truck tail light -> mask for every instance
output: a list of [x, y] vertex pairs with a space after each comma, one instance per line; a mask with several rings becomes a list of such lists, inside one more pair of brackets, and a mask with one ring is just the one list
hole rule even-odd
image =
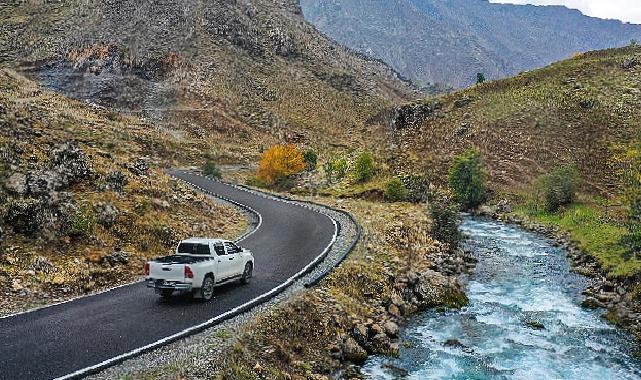
[[184, 277], [187, 278], [193, 278], [194, 276], [192, 271], [190, 267], [186, 265], [184, 267]]
[[145, 263], [144, 268], [144, 274], [148, 276], [150, 272], [150, 267], [149, 263]]

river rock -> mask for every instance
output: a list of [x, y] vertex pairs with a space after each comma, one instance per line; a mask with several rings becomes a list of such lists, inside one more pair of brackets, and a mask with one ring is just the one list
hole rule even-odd
[[399, 332], [399, 326], [395, 323], [391, 321], [387, 321], [383, 326], [385, 331], [387, 335], [394, 338], [398, 336]]
[[355, 339], [351, 337], [347, 337], [344, 342], [342, 349], [343, 355], [343, 359], [359, 365], [363, 364], [366, 360], [368, 356], [367, 351], [362, 347], [361, 347]]

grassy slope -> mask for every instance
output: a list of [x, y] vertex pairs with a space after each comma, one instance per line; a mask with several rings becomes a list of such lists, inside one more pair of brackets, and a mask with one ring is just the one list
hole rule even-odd
[[453, 157], [470, 148], [479, 149], [489, 172], [490, 185], [497, 197], [508, 196], [524, 203], [535, 178], [560, 164], [575, 164], [583, 177], [583, 204], [571, 207], [557, 215], [547, 215], [521, 207], [520, 212], [539, 222], [560, 226], [596, 258], [611, 275], [626, 276], [641, 272], [641, 261], [624, 259], [619, 239], [625, 232], [621, 223], [620, 203], [622, 160], [633, 148], [631, 144], [641, 132], [641, 93], [638, 84], [641, 80], [641, 47], [629, 47], [586, 53], [539, 70], [523, 73], [513, 78], [486, 83], [450, 95], [426, 100], [404, 107], [405, 113], [430, 108], [429, 115], [417, 123], [401, 125], [392, 130], [392, 139], [400, 148], [391, 150], [391, 165], [399, 171], [425, 172], [435, 182], [443, 182]]
[[[2, 183], [11, 174], [45, 166], [52, 149], [69, 140], [77, 141], [81, 150], [88, 156], [96, 176], [63, 190], [71, 194], [72, 204], [86, 216], [89, 222], [85, 236], [77, 236], [59, 231], [45, 231], [35, 236], [26, 236], [12, 232], [10, 226], [4, 225], [0, 249], [0, 283], [7, 292], [0, 302], [2, 313], [23, 308], [35, 303], [48, 303], [54, 298], [63, 298], [138, 278], [145, 258], [166, 254], [171, 250], [172, 241], [195, 234], [234, 237], [246, 228], [245, 218], [236, 210], [216, 204], [168, 177], [163, 170], [179, 160], [189, 160], [194, 142], [158, 130], [153, 126], [135, 118], [126, 118], [44, 91], [35, 84], [10, 71], [0, 71], [0, 165]], [[106, 227], [97, 222], [94, 206], [97, 202], [110, 203], [118, 209], [118, 216], [113, 226]], [[123, 173], [129, 180], [122, 193], [101, 189], [107, 174], [116, 171]], [[112, 253], [118, 246], [130, 256], [128, 264], [110, 265], [103, 259]], [[145, 158], [150, 166], [147, 176], [142, 177], [129, 172], [127, 167], [138, 158]], [[21, 198], [5, 191], [0, 187], [0, 211], [3, 215], [10, 202]], [[37, 265], [38, 257], [44, 257], [52, 267]]]
[[613, 195], [618, 191], [619, 179], [612, 168], [614, 148], [631, 140], [641, 128], [641, 90], [637, 87], [641, 76], [641, 65], [624, 69], [624, 64], [632, 59], [641, 62], [641, 48], [625, 48], [592, 52], [508, 79], [490, 82], [442, 97], [429, 99], [406, 107], [406, 113], [428, 105], [435, 109], [428, 117], [414, 125], [398, 126], [391, 134], [399, 148], [392, 151], [394, 164], [400, 168], [410, 165], [437, 180], [444, 177], [453, 157], [468, 148], [474, 147], [480, 150], [488, 167], [493, 187], [497, 189], [510, 189], [528, 184], [537, 176], [562, 163], [575, 163], [586, 181], [586, 190], [604, 195]]

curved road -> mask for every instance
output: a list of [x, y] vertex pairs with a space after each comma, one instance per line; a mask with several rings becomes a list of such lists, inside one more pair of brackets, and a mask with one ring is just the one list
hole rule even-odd
[[250, 207], [262, 215], [262, 226], [240, 243], [254, 252], [256, 267], [252, 281], [246, 286], [230, 285], [217, 288], [215, 299], [208, 303], [199, 303], [183, 297], [177, 297], [165, 303], [141, 282], [96, 295], [6, 318], [0, 319], [0, 379], [50, 379], [67, 375], [145, 346], [199, 324], [245, 303], [283, 283], [300, 271], [322, 253], [332, 240], [336, 228], [328, 217], [303, 207], [266, 198], [185, 172], [174, 172], [175, 176], [214, 193]]

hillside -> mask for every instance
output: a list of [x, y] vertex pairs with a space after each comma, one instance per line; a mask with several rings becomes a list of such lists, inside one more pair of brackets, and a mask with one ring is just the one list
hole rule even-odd
[[387, 143], [391, 165], [401, 171], [413, 169], [429, 176], [433, 181], [442, 182], [454, 156], [471, 147], [479, 149], [488, 168], [492, 185], [496, 190], [512, 190], [528, 185], [536, 177], [563, 163], [576, 164], [585, 182], [585, 190], [598, 195], [615, 195], [620, 191], [616, 158], [641, 132], [641, 92], [638, 86], [641, 80], [641, 49], [637, 47], [624, 48], [590, 52], [516, 77], [490, 82], [447, 95], [405, 105], [378, 119], [380, 126], [381, 145]]
[[177, 161], [196, 160], [202, 148], [198, 141], [178, 138], [171, 133], [159, 131], [153, 125], [136, 118], [128, 118], [45, 91], [36, 84], [11, 71], [0, 70], [0, 198], [0, 285], [3, 289], [0, 304], [1, 315], [38, 304], [44, 304], [138, 279], [145, 259], [169, 253], [178, 239], [196, 234], [234, 237], [242, 233], [246, 227], [245, 217], [235, 209], [214, 202], [191, 190], [165, 174], [164, 169]]
[[215, 2], [202, 0], [156, 1], [124, 1], [116, 2], [66, 0], [53, 4], [18, 2], [2, 7], [0, 15], [3, 38], [0, 42], [0, 64], [18, 68], [51, 88], [69, 96], [166, 122], [172, 126], [195, 125], [206, 130], [237, 124], [252, 126], [254, 131], [267, 132], [281, 139], [290, 138], [316, 140], [328, 134], [341, 144], [349, 137], [347, 129], [359, 125], [373, 113], [396, 102], [416, 97], [415, 92], [391, 69], [383, 63], [359, 56], [323, 36], [304, 20], [297, 1], [272, 2], [268, 0]]
[[423, 86], [438, 84], [437, 90], [448, 86], [463, 87], [474, 83], [477, 72], [484, 72], [487, 78], [496, 79], [514, 75], [522, 71], [538, 68], [569, 57], [574, 53], [627, 45], [631, 39], [641, 40], [641, 26], [583, 16], [579, 11], [557, 6], [543, 6], [492, 4], [485, 0], [410, 0], [388, 1], [328, 0], [301, 0], [305, 17], [330, 37], [355, 50], [383, 60], [417, 84]]

